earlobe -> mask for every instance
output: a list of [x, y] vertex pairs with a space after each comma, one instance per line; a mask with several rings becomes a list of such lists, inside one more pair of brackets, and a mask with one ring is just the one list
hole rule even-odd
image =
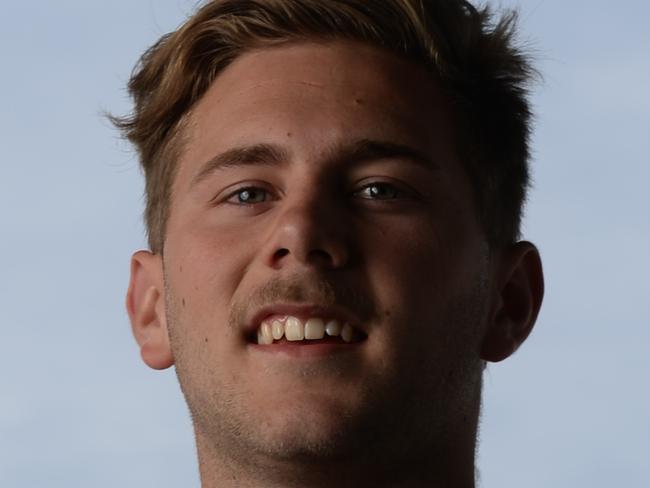
[[161, 256], [152, 253], [148, 251], [138, 251], [132, 256], [130, 281], [126, 299], [126, 305], [134, 336], [140, 348], [142, 358], [147, 365], [154, 369], [166, 369], [174, 364], [167, 329], [164, 299], [164, 285]]
[[528, 242], [519, 242], [514, 245], [501, 256], [500, 268], [496, 285], [495, 295], [491, 309], [489, 319], [481, 347], [481, 358], [487, 361], [498, 362], [512, 355], [526, 339], [530, 333], [536, 321], [542, 301], [544, 292], [543, 274], [540, 256], [536, 247]]

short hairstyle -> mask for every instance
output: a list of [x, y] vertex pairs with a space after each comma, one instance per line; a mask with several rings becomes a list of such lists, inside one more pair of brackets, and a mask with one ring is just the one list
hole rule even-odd
[[364, 42], [395, 53], [427, 68], [442, 86], [454, 108], [457, 149], [472, 186], [479, 219], [490, 244], [503, 245], [519, 238], [521, 217], [529, 183], [529, 140], [531, 117], [528, 88], [535, 75], [526, 55], [515, 43], [516, 11], [506, 11], [497, 19], [488, 6], [477, 8], [465, 0], [212, 0], [207, 2], [177, 30], [165, 35], [141, 56], [127, 86], [134, 103], [134, 111], [126, 117], [111, 117], [113, 122], [136, 147], [145, 176], [146, 209], [145, 219], [150, 249], [162, 254], [176, 164], [180, 150], [184, 122], [193, 107], [220, 73], [236, 58], [250, 50], [303, 41], [351, 40]]

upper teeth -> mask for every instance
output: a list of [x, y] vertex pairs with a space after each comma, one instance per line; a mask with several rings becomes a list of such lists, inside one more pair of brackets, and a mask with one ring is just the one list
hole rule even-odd
[[312, 317], [305, 321], [293, 316], [286, 316], [288, 317], [276, 318], [263, 321], [259, 327], [257, 336], [258, 344], [267, 345], [272, 344], [275, 340], [279, 340], [284, 337], [288, 341], [314, 340], [323, 339], [326, 333], [330, 337], [339, 336], [346, 342], [350, 342], [354, 339], [355, 332], [354, 328], [349, 324], [342, 325], [338, 320], [327, 320], [317, 317]]

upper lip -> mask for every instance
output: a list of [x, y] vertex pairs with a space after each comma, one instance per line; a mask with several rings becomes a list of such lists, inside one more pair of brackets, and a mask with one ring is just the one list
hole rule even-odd
[[252, 311], [244, 326], [244, 330], [247, 336], [256, 333], [261, 323], [267, 318], [274, 315], [283, 316], [293, 316], [303, 320], [315, 317], [327, 319], [336, 319], [343, 324], [348, 323], [366, 334], [365, 325], [357, 316], [345, 308], [335, 305], [324, 305], [300, 303], [277, 303], [260, 307]]

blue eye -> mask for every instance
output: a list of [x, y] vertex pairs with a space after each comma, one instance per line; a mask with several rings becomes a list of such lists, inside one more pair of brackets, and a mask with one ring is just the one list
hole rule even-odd
[[233, 193], [229, 199], [233, 203], [247, 205], [261, 203], [268, 201], [268, 192], [262, 188], [254, 187], [245, 187], [239, 189]]
[[375, 200], [387, 200], [399, 198], [403, 193], [393, 185], [388, 183], [377, 182], [365, 186], [354, 194], [363, 198]]

